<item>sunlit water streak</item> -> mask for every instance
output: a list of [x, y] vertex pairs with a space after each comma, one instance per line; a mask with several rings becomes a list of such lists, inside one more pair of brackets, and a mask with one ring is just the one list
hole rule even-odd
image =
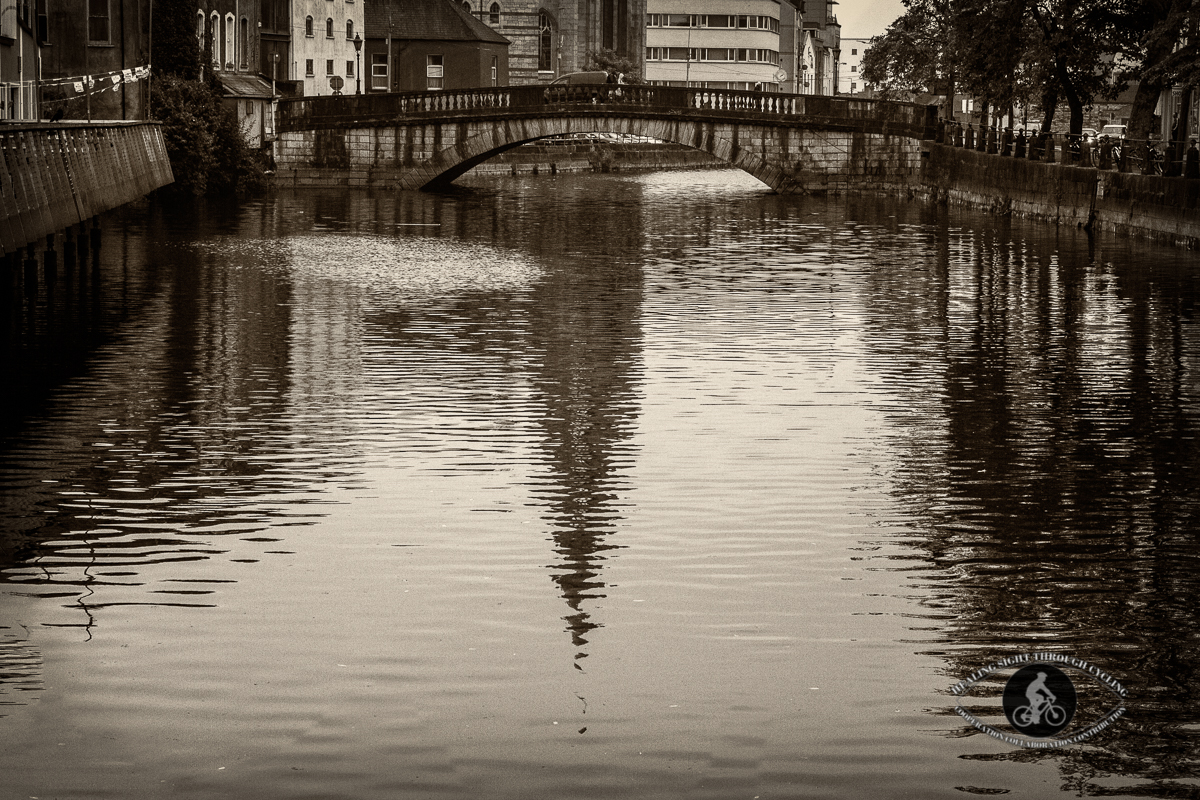
[[[1192, 254], [883, 200], [778, 198], [738, 172], [692, 173], [481, 180], [450, 196], [313, 191], [199, 214], [145, 206], [107, 217], [101, 261], [34, 287], [11, 275], [4, 301], [5, 368], [25, 389], [10, 398], [1, 484], [6, 524], [0, 552], [0, 775], [12, 797], [961, 797], [964, 793], [1181, 795], [1196, 788], [1196, 647], [1197, 275]], [[985, 662], [1035, 647], [1061, 648], [1098, 663], [1134, 688], [1127, 720], [1090, 746], [1049, 753], [1020, 752], [978, 733], [953, 714], [947, 687]], [[1104, 697], [1084, 688], [1089, 714]]]

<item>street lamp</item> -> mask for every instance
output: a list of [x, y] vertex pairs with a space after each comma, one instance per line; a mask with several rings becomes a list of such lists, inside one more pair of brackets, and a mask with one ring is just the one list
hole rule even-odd
[[356, 31], [353, 42], [356, 55], [356, 94], [361, 94], [361, 62], [360, 58], [361, 54], [362, 42], [361, 35]]

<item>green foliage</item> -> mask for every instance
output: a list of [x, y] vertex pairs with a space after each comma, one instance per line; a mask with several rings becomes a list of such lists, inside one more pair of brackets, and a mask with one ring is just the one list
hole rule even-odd
[[218, 94], [209, 83], [166, 75], [155, 81], [155, 113], [163, 124], [164, 140], [175, 178], [172, 191], [196, 195], [227, 193], [246, 193], [263, 189], [266, 184], [263, 157], [248, 146], [232, 111], [222, 105]]

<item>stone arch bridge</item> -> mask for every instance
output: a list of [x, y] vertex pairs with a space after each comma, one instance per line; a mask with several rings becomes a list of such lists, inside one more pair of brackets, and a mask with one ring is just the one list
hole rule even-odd
[[905, 186], [919, 179], [923, 141], [934, 139], [937, 111], [931, 106], [879, 100], [635, 85], [505, 87], [467, 90], [315, 97], [281, 101], [277, 121], [276, 165], [278, 178], [313, 185], [370, 185], [429, 190], [445, 186], [475, 166], [511, 148], [543, 138], [584, 133], [611, 133], [650, 137], [696, 148], [742, 169], [782, 193], [814, 193]]

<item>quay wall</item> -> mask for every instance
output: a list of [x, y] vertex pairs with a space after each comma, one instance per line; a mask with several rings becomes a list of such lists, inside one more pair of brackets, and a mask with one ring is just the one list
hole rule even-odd
[[1188, 247], [1200, 247], [1200, 180], [1137, 174], [1003, 156], [926, 141], [927, 155], [920, 186], [913, 186], [914, 192], [937, 202], [975, 207], [995, 213], [1038, 219], [1055, 224], [1110, 231]]
[[159, 122], [96, 122], [10, 124], [0, 127], [0, 254], [7, 255], [142, 196], [174, 181]]

